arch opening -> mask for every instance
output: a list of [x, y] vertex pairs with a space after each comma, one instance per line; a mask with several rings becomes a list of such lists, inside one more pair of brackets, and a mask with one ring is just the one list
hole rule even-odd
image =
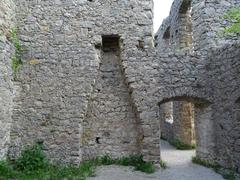
[[192, 50], [193, 46], [192, 44], [193, 40], [192, 20], [191, 11], [192, 13], [191, 0], [184, 0], [181, 6], [180, 5], [179, 14], [179, 29], [177, 30], [176, 35], [177, 36], [179, 37], [179, 48], [181, 49]]
[[[165, 99], [159, 103], [159, 114], [160, 122], [161, 138], [168, 141], [178, 149], [183, 150], [192, 149], [191, 153], [201, 158], [202, 159], [210, 160], [214, 159], [215, 146], [214, 135], [214, 123], [212, 117], [212, 110], [211, 103], [206, 100], [201, 98], [185, 97], [176, 97]], [[165, 156], [162, 154], [163, 160]], [[171, 121], [167, 120], [171, 118]]]

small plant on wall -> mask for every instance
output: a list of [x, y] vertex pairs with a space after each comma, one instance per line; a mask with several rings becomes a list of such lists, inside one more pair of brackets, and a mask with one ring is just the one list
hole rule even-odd
[[225, 27], [223, 31], [220, 33], [223, 35], [240, 35], [240, 7], [237, 7], [233, 8], [226, 12], [224, 16], [223, 17], [224, 21], [226, 21], [229, 25]]
[[15, 48], [15, 54], [13, 55], [11, 61], [12, 59], [12, 63], [11, 67], [12, 65], [13, 75], [13, 79], [16, 80], [16, 78], [17, 72], [19, 68], [22, 63], [20, 56], [21, 52], [21, 45], [19, 40], [17, 36], [17, 30], [16, 28], [12, 28], [10, 33], [11, 35], [10, 39], [13, 44]]

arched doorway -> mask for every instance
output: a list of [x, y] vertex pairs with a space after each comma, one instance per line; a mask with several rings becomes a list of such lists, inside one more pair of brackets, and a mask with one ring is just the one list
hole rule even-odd
[[214, 122], [212, 118], [212, 110], [211, 103], [205, 99], [190, 97], [172, 97], [174, 98], [166, 99], [159, 103], [159, 109], [160, 127], [161, 131], [162, 139], [166, 140], [175, 146], [179, 149], [192, 149], [196, 148], [194, 154], [202, 159], [209, 160], [213, 160], [215, 156], [215, 143], [214, 126]]

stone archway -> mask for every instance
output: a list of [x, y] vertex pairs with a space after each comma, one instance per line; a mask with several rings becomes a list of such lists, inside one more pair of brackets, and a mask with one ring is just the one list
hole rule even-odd
[[[160, 117], [162, 120], [162, 112], [163, 108], [162, 107], [170, 102], [174, 104], [181, 104], [183, 108], [177, 109], [178, 112], [174, 112], [174, 108], [171, 110], [173, 114], [173, 119], [173, 123], [161, 123], [161, 127], [160, 127], [162, 134], [167, 136], [166, 139], [169, 140], [176, 140], [180, 141], [184, 143], [189, 142], [189, 145], [193, 145], [196, 139], [196, 155], [203, 159], [214, 159], [215, 147], [214, 123], [212, 116], [212, 107], [210, 102], [204, 99], [200, 98], [191, 97], [183, 96], [175, 97], [165, 99], [159, 103], [160, 113]], [[174, 114], [178, 114], [180, 116], [177, 116]], [[174, 115], [176, 116], [174, 120]], [[166, 111], [166, 106], [165, 109]]]

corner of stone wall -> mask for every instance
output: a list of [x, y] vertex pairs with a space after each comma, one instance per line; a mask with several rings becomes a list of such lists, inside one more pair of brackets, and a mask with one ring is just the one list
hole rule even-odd
[[8, 152], [8, 148], [10, 143], [10, 134], [12, 122], [13, 100], [15, 92], [13, 81], [13, 74], [11, 60], [14, 53], [14, 47], [9, 39], [11, 38], [10, 31], [14, 27], [15, 17], [15, 6], [14, 1], [10, 0], [2, 0], [0, 3], [0, 128], [1, 126], [0, 133], [0, 160], [6, 157]]

